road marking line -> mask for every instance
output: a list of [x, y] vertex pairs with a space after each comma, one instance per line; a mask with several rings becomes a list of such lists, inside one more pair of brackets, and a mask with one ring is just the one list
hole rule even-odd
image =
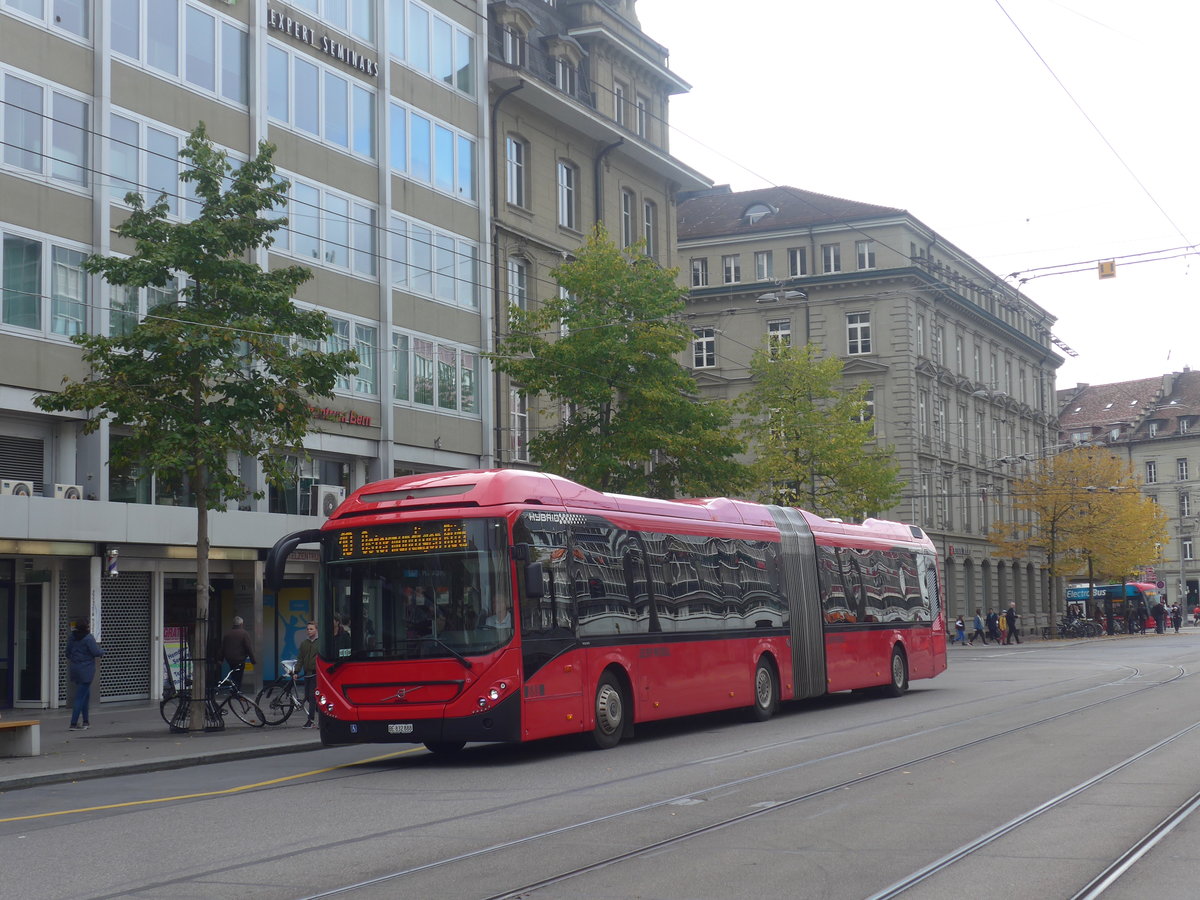
[[76, 814], [185, 800], [228, 795], [256, 789], [352, 767], [381, 761], [417, 752], [419, 747], [406, 750], [394, 752], [366, 759], [282, 777], [252, 784], [211, 791], [110, 804], [84, 808], [4, 818], [0, 818], [0, 824], [31, 820], [71, 814]]

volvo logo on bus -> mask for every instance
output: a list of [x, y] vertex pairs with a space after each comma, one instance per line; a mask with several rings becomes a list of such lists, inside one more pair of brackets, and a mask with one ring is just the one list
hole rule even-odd
[[409, 734], [413, 733], [414, 727], [412, 723], [392, 723], [387, 726], [387, 730], [389, 734]]

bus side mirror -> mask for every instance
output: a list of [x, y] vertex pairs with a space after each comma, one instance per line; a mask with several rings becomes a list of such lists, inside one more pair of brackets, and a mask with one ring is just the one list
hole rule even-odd
[[526, 598], [534, 600], [540, 599], [544, 596], [543, 577], [543, 570], [541, 562], [528, 562], [524, 568], [524, 591]]

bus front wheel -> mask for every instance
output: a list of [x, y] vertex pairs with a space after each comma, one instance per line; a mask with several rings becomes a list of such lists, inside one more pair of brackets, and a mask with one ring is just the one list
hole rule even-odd
[[890, 669], [891, 673], [891, 681], [881, 689], [884, 695], [890, 697], [900, 697], [907, 691], [909, 684], [909, 677], [906, 657], [900, 647], [894, 647], [892, 653]]
[[587, 736], [587, 744], [593, 749], [609, 749], [619, 744], [625, 725], [625, 718], [627, 714], [627, 702], [620, 685], [612, 674], [606, 672], [600, 679], [597, 687], [595, 699], [595, 724], [593, 730]]

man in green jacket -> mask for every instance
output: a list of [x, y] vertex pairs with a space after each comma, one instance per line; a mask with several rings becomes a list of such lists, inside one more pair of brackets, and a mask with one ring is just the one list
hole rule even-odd
[[304, 728], [313, 728], [316, 715], [315, 687], [317, 670], [316, 666], [318, 634], [317, 624], [310, 620], [306, 626], [307, 638], [300, 643], [293, 677], [297, 678], [303, 673], [306, 707], [308, 715]]

